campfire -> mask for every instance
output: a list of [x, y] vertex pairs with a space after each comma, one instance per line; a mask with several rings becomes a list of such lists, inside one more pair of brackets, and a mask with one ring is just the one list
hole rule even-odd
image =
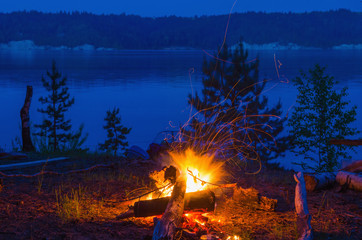
[[[223, 232], [214, 224], [222, 222], [222, 219], [211, 216], [217, 205], [217, 199], [221, 189], [231, 188], [236, 186], [236, 184], [222, 184], [221, 181], [226, 174], [223, 168], [224, 162], [220, 161], [216, 161], [214, 156], [206, 154], [201, 155], [190, 149], [183, 152], [170, 152], [169, 157], [164, 160], [165, 167], [160, 171], [155, 171], [150, 173], [150, 177], [154, 182], [155, 186], [155, 190], [144, 196], [140, 196], [127, 212], [119, 216], [119, 218], [138, 217], [153, 217], [155, 227], [153, 239], [162, 239], [166, 237], [171, 240], [177, 235], [187, 237], [190, 239], [221, 239], [215, 234]], [[238, 239], [238, 236], [224, 236], [223, 239]]]

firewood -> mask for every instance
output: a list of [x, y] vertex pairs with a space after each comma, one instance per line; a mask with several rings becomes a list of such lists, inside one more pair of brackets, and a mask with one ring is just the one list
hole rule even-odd
[[307, 191], [313, 191], [325, 188], [333, 185], [333, 183], [335, 183], [336, 174], [338, 174], [335, 172], [325, 172], [321, 173], [306, 173], [305, 172], [304, 177], [306, 188]]
[[336, 181], [341, 185], [346, 185], [348, 188], [359, 191], [362, 191], [362, 175], [360, 174], [352, 173], [344, 171], [339, 171], [336, 177]]
[[311, 216], [308, 209], [307, 200], [307, 195], [305, 183], [304, 179], [303, 174], [304, 173], [300, 172], [296, 174], [294, 174], [294, 178], [297, 183], [296, 185], [295, 194], [295, 205], [297, 217], [297, 226], [298, 232], [300, 237], [297, 239], [302, 240], [308, 240], [313, 239], [312, 229], [311, 224]]
[[[117, 219], [122, 219], [132, 217], [147, 217], [151, 216], [162, 215], [165, 211], [169, 202], [171, 197], [165, 197], [161, 198], [153, 199], [149, 200], [145, 200], [134, 202], [134, 206], [129, 210], [121, 215], [117, 216]], [[214, 192], [207, 190], [202, 191], [187, 193], [185, 194], [184, 211], [187, 212], [193, 212], [198, 211], [207, 212], [215, 210], [215, 196]]]
[[177, 180], [173, 190], [165, 212], [155, 227], [153, 234], [153, 240], [164, 239], [168, 239], [173, 240], [179, 226], [180, 226], [184, 209], [184, 204], [186, 188], [186, 176], [180, 176]]

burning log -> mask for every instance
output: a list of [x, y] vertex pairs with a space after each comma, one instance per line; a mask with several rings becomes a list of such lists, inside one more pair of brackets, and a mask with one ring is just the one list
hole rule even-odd
[[336, 181], [341, 185], [345, 185], [348, 188], [359, 191], [362, 191], [362, 177], [360, 174], [352, 173], [344, 171], [339, 171], [336, 177]]
[[175, 185], [170, 199], [164, 214], [163, 215], [156, 225], [153, 234], [153, 240], [164, 239], [173, 239], [176, 233], [177, 227], [179, 227], [181, 223], [184, 207], [186, 187], [186, 177], [183, 176], [178, 178]]
[[303, 174], [304, 173], [300, 172], [296, 174], [294, 174], [294, 178], [297, 183], [295, 191], [295, 205], [297, 216], [297, 226], [298, 232], [300, 236], [298, 239], [301, 240], [308, 240], [313, 239], [311, 223], [311, 216], [308, 209], [306, 188], [304, 179]]
[[[162, 215], [164, 213], [171, 198], [172, 197], [164, 197], [150, 200], [146, 200], [135, 202], [133, 208], [125, 213], [119, 216], [118, 219], [133, 217], [146, 217], [158, 215]], [[184, 211], [204, 211], [202, 212], [209, 211], [213, 211], [215, 208], [215, 196], [214, 192], [207, 190], [202, 191], [194, 192], [185, 194]]]
[[[184, 211], [195, 211], [199, 210], [206, 211], [213, 211], [215, 207], [215, 194], [210, 191], [197, 191], [199, 192], [185, 193]], [[135, 217], [145, 217], [149, 216], [160, 215], [164, 213], [166, 209], [171, 197], [165, 197], [163, 198], [136, 202], [134, 206], [134, 213]]]

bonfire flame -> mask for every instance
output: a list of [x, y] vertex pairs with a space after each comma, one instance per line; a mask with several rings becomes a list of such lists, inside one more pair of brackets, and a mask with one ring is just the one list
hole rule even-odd
[[216, 162], [213, 155], [203, 154], [205, 155], [197, 154], [192, 149], [187, 149], [186, 151], [179, 153], [169, 152], [172, 159], [172, 162], [180, 172], [180, 174], [185, 174], [187, 177], [186, 188], [186, 192], [194, 192], [203, 190], [207, 189], [209, 184], [218, 182], [224, 174], [222, 167], [224, 162]]

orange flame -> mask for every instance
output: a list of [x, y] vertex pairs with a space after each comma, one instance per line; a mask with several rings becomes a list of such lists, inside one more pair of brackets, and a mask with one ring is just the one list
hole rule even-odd
[[181, 172], [181, 174], [187, 174], [186, 192], [193, 192], [207, 189], [209, 183], [216, 183], [224, 176], [224, 172], [222, 168], [224, 162], [216, 162], [213, 155], [206, 154], [202, 155], [196, 154], [192, 149], [187, 149], [186, 151], [181, 153], [177, 153], [171, 152], [170, 154], [172, 158], [173, 162], [176, 166]]

